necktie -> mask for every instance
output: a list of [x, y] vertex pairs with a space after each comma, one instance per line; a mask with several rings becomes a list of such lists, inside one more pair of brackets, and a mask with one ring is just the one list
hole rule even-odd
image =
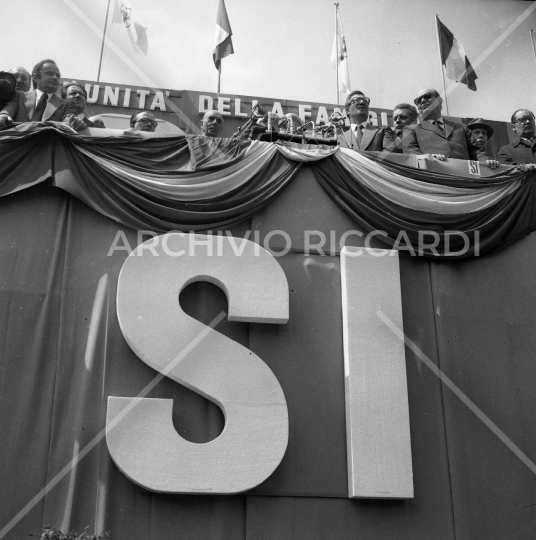
[[355, 135], [356, 137], [358, 149], [361, 149], [361, 145], [363, 137], [363, 131], [362, 133], [363, 127], [361, 124], [357, 124]]
[[31, 119], [32, 122], [40, 122], [42, 119], [47, 103], [48, 98], [48, 94], [47, 93], [43, 93], [37, 104]]
[[436, 126], [437, 128], [443, 132], [444, 132], [443, 123], [438, 120], [434, 120], [433, 122]]

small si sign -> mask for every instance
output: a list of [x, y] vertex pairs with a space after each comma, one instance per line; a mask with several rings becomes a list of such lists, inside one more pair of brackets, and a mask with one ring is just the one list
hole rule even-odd
[[479, 161], [475, 161], [471, 160], [469, 162], [468, 160], [469, 173], [472, 175], [476, 175], [481, 176], [480, 165]]

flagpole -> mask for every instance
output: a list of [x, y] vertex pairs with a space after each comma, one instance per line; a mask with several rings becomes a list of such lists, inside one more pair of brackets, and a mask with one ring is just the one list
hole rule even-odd
[[443, 65], [443, 53], [440, 36], [439, 19], [436, 14], [436, 25], [438, 41], [440, 60], [440, 65], [443, 83], [445, 100], [445, 104], [447, 116], [451, 116], [449, 114], [447, 94], [445, 80]]
[[335, 8], [335, 33], [336, 51], [337, 55], [336, 64], [336, 83], [337, 93], [336, 104], [339, 104], [340, 95], [339, 84], [339, 52], [338, 29], [338, 19], [337, 19], [339, 4], [334, 2]]
[[536, 45], [534, 41], [534, 30], [531, 29], [530, 32], [531, 39], [533, 51], [534, 53], [535, 59], [536, 61]]
[[218, 69], [218, 82], [217, 93], [220, 94], [221, 76], [221, 58], [220, 61]]
[[106, 13], [105, 23], [104, 27], [102, 43], [100, 57], [98, 69], [97, 80], [98, 83], [100, 80], [100, 76], [102, 64], [104, 50], [106, 33], [108, 19], [109, 11], [111, 0], [108, 0], [108, 3]]

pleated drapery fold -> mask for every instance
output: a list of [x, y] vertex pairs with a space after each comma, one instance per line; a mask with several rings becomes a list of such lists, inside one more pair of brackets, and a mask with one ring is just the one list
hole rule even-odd
[[[310, 167], [319, 183], [336, 204], [367, 232], [382, 230], [384, 242], [397, 249], [407, 249], [425, 256], [454, 259], [496, 251], [536, 229], [535, 196], [531, 174], [503, 168], [491, 176], [476, 177], [459, 173], [461, 161], [455, 160], [451, 169], [457, 174], [420, 169], [389, 159], [388, 155], [368, 154], [330, 147], [206, 138], [202, 136], [160, 136], [130, 137], [114, 130], [100, 130], [98, 137], [78, 135], [59, 123], [25, 124], [0, 133], [0, 197], [47, 180], [78, 198], [97, 211], [129, 227], [163, 233], [171, 230], [206, 231], [235, 225], [254, 215], [271, 203], [292, 180], [303, 166]], [[432, 244], [423, 241], [423, 235], [432, 232], [437, 239]]]

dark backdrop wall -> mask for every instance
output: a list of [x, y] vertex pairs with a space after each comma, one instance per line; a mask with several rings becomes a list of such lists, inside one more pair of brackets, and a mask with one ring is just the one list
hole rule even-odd
[[[401, 255], [404, 330], [431, 362], [442, 370], [490, 421], [489, 427], [410, 350], [406, 349], [415, 492], [413, 501], [348, 500], [347, 494], [339, 256], [305, 256], [295, 242], [293, 251], [279, 259], [291, 288], [289, 324], [269, 325], [221, 322], [217, 329], [255, 351], [274, 371], [284, 390], [289, 409], [290, 435], [288, 451], [276, 472], [255, 490], [238, 496], [190, 496], [153, 494], [131, 483], [112, 463], [103, 437], [107, 396], [135, 396], [156, 374], [132, 353], [121, 334], [116, 317], [116, 289], [118, 274], [127, 255], [124, 250], [107, 255], [120, 229], [134, 247], [138, 234], [97, 213], [59, 189], [40, 185], [0, 199], [0, 527], [3, 539], [20, 540], [47, 524], [66, 529], [111, 531], [112, 540], [280, 540], [403, 539], [414, 540], [533, 539], [536, 533], [536, 478], [532, 464], [536, 459], [536, 435], [534, 427], [536, 366], [535, 357], [536, 236], [528, 236], [494, 256], [466, 261], [441, 263]], [[290, 231], [294, 239], [307, 227], [329, 233], [357, 228], [323, 192], [307, 168], [268, 209], [232, 230], [237, 237], [252, 229], [264, 234], [274, 228]], [[173, 421], [180, 435], [201, 443], [217, 436], [224, 423], [218, 407], [166, 378], [148, 396], [174, 399]], [[227, 303], [224, 294], [214, 286], [194, 284], [180, 296], [184, 309], [206, 323]], [[71, 459], [87, 448], [87, 455], [71, 467]]]

